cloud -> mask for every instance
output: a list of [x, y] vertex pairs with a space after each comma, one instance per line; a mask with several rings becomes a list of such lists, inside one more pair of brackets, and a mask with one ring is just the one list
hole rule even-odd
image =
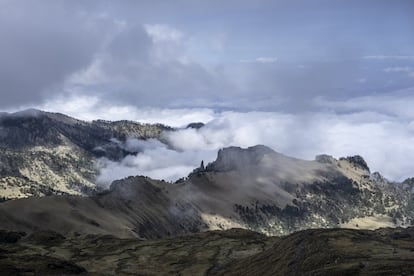
[[378, 60], [410, 60], [408, 61], [414, 60], [414, 55], [372, 55], [370, 56], [366, 56], [362, 57], [365, 59]]
[[0, 95], [2, 99], [0, 103], [0, 109], [27, 103], [38, 103], [43, 99], [49, 97], [62, 88], [62, 84], [70, 74], [87, 66], [93, 59], [95, 52], [100, 46], [106, 35], [106, 26], [111, 23], [106, 19], [93, 14], [87, 16], [62, 7], [57, 1], [49, 2], [45, 5], [45, 1], [34, 2], [6, 1], [0, 9], [0, 37], [1, 41], [0, 54]]
[[244, 59], [240, 60], [240, 62], [245, 63], [262, 63], [264, 64], [269, 63], [273, 63], [277, 62], [278, 59], [273, 57], [257, 57], [259, 58], [251, 59]]
[[148, 24], [144, 25], [144, 26], [147, 33], [148, 33], [155, 43], [166, 41], [180, 42], [183, 38], [184, 37], [183, 33], [176, 29], [171, 27], [171, 26], [163, 24]]
[[[207, 108], [185, 108], [180, 109], [156, 108], [147, 107], [139, 108], [133, 105], [117, 105], [110, 102], [104, 101], [94, 96], [75, 96], [68, 98], [63, 97], [48, 101], [35, 107], [38, 109], [51, 112], [60, 112], [83, 120], [90, 121], [100, 119], [115, 121], [118, 120], [130, 120], [145, 123], [149, 123], [154, 124], [158, 123], [174, 127], [184, 127], [193, 122], [207, 122], [215, 118], [215, 111]], [[22, 106], [21, 109], [25, 109], [30, 108], [27, 106]], [[13, 108], [5, 111], [14, 112]]]
[[[397, 118], [374, 112], [358, 112], [340, 115], [325, 113], [312, 113], [299, 115], [269, 112], [271, 113], [255, 112], [242, 113], [226, 112], [221, 114], [198, 130], [188, 129], [168, 133], [167, 139], [174, 147], [182, 152], [198, 150], [216, 150], [223, 147], [232, 146], [239, 146], [246, 147], [258, 144], [267, 145], [282, 153], [300, 158], [311, 159], [318, 154], [323, 153], [331, 154], [337, 157], [360, 154], [365, 158], [373, 171], [377, 170], [393, 180], [400, 180], [413, 175], [413, 168], [410, 160], [414, 152], [414, 131], [413, 127], [414, 120], [401, 121]], [[211, 161], [208, 157], [203, 160]]]
[[[318, 97], [341, 100], [374, 93], [385, 93], [414, 85], [414, 79], [406, 75], [388, 74], [382, 68], [411, 66], [414, 41], [410, 35], [412, 16], [407, 11], [411, 5], [401, 3], [392, 5], [381, 2], [374, 11], [368, 3], [329, 4], [324, 1], [299, 6], [297, 1], [285, 5], [277, 1], [235, 2], [220, 3], [216, 1], [205, 3], [184, 0], [177, 3], [157, 1], [128, 1], [120, 3], [111, 1], [62, 1], [39, 0], [35, 5], [18, 0], [3, 2], [0, 12], [0, 37], [2, 42], [0, 53], [1, 109], [7, 109], [38, 105], [64, 98], [95, 99], [118, 106], [149, 107], [162, 109], [191, 108], [209, 108], [217, 110], [255, 111], [282, 111], [291, 112], [317, 110], [312, 101]], [[342, 25], [349, 18], [355, 18], [355, 24]], [[383, 14], [397, 19], [384, 22]], [[366, 55], [379, 52], [396, 54], [392, 55]], [[363, 78], [370, 80], [365, 83], [354, 81]], [[372, 30], [383, 29], [380, 36]], [[333, 14], [328, 17], [317, 14]]]
[[372, 112], [394, 117], [396, 119], [404, 121], [410, 120], [414, 120], [414, 110], [411, 108], [414, 104], [414, 87], [396, 91], [390, 93], [376, 94], [365, 96], [357, 97], [341, 101], [329, 100], [321, 98], [315, 100], [315, 104], [321, 108], [329, 110], [333, 110], [344, 113], [367, 112]]
[[388, 67], [383, 69], [385, 73], [403, 73], [411, 77], [414, 77], [414, 69], [411, 67]]
[[128, 139], [125, 142], [120, 144], [121, 147], [132, 152], [138, 151], [138, 153], [129, 155], [118, 162], [112, 161], [105, 158], [101, 158], [96, 162], [96, 167], [100, 172], [95, 183], [104, 187], [108, 187], [112, 181], [133, 175], [145, 175], [157, 179], [162, 179], [168, 181], [174, 181], [189, 174], [194, 168], [198, 166], [203, 158], [207, 158], [211, 161], [216, 153], [212, 151], [205, 151], [201, 150], [195, 151], [188, 150], [184, 152], [177, 151], [169, 148], [165, 144], [153, 139], [146, 140]]
[[410, 67], [387, 67], [389, 68], [385, 68], [384, 71], [385, 72], [389, 73], [390, 72], [411, 72], [413, 69]]
[[[311, 112], [300, 114], [280, 112], [219, 112], [211, 113], [213, 118], [206, 122], [205, 126], [199, 129], [185, 128], [174, 131], [167, 131], [163, 133], [163, 139], [168, 145], [155, 140], [144, 141], [135, 139], [129, 139], [120, 145], [125, 149], [139, 154], [130, 155], [118, 162], [101, 159], [98, 164], [100, 171], [98, 182], [102, 185], [108, 185], [111, 181], [131, 175], [145, 175], [155, 178], [173, 181], [186, 176], [204, 160], [205, 164], [214, 161], [220, 148], [231, 146], [247, 147], [259, 144], [267, 145], [277, 151], [287, 155], [312, 161], [316, 155], [323, 153], [330, 154], [337, 158], [344, 156], [357, 155], [362, 155], [369, 165], [372, 171], [379, 171], [386, 177], [392, 180], [400, 181], [413, 175], [412, 157], [414, 153], [414, 114], [403, 112], [396, 112], [388, 114], [394, 103], [387, 109], [385, 103], [388, 99], [377, 99], [371, 98], [361, 102], [359, 98], [354, 101], [366, 105], [363, 109], [371, 111], [360, 111], [351, 109], [345, 104], [346, 113], [338, 114], [327, 112]], [[170, 115], [175, 110], [170, 110]], [[384, 101], [384, 105], [378, 104]], [[178, 115], [183, 111], [177, 111]]]
[[212, 70], [207, 69], [200, 64], [192, 61], [191, 57], [186, 53], [181, 32], [171, 26], [163, 25], [146, 25], [146, 29], [141, 25], [127, 25], [112, 37], [95, 57], [95, 59], [88, 68], [75, 74], [66, 81], [66, 86], [71, 95], [92, 95], [113, 103], [123, 105], [132, 103], [136, 106], [169, 107], [179, 107], [184, 99], [191, 99], [193, 107], [195, 102], [203, 102], [210, 101], [219, 95], [228, 97], [223, 90], [233, 91], [232, 83]]

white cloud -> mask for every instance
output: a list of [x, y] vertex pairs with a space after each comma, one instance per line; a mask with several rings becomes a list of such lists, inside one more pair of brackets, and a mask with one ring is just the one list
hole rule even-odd
[[410, 67], [387, 67], [386, 69], [385, 67], [383, 71], [388, 73], [391, 72], [412, 72], [413, 69]]
[[[67, 98], [63, 97], [52, 99], [34, 107], [36, 109], [51, 112], [56, 112], [65, 114], [81, 120], [90, 121], [100, 119], [113, 121], [120, 120], [130, 120], [142, 123], [147, 123], [154, 124], [158, 123], [178, 128], [186, 126], [191, 123], [198, 122], [206, 123], [214, 119], [216, 115], [214, 110], [206, 108], [179, 108], [175, 109], [163, 108], [149, 108], [151, 107], [140, 108], [130, 105], [115, 105], [104, 101], [95, 96], [72, 96]], [[32, 108], [34, 106], [20, 106], [16, 108], [5, 109], [4, 112], [15, 112]]]
[[147, 24], [143, 26], [145, 27], [145, 29], [148, 34], [153, 40], [155, 42], [170, 41], [177, 42], [181, 41], [184, 37], [183, 33], [177, 29], [165, 24]]
[[411, 67], [388, 67], [383, 69], [383, 71], [387, 73], [402, 73], [406, 74], [411, 77], [414, 77], [414, 69]]
[[128, 155], [119, 162], [115, 162], [104, 158], [99, 159], [96, 165], [100, 172], [96, 180], [97, 184], [108, 187], [112, 181], [133, 175], [145, 175], [155, 179], [162, 179], [168, 181], [174, 181], [181, 177], [186, 176], [196, 167], [198, 166], [203, 158], [207, 158], [209, 161], [213, 160], [216, 153], [215, 151], [209, 151], [199, 150], [195, 151], [189, 150], [180, 152], [169, 148], [164, 144], [156, 140], [151, 139], [147, 140], [129, 139], [121, 146], [130, 151], [140, 151], [135, 155]]
[[364, 59], [379, 60], [414, 60], [414, 56], [408, 55], [373, 55], [369, 56], [365, 56], [363, 57]]
[[210, 40], [211, 48], [215, 51], [222, 52], [225, 48], [225, 46], [227, 42], [227, 35], [224, 33], [220, 33], [212, 35]]
[[268, 145], [277, 151], [299, 158], [312, 159], [316, 155], [322, 153], [332, 154], [337, 157], [360, 154], [365, 158], [373, 170], [378, 170], [390, 179], [399, 180], [414, 175], [414, 168], [411, 161], [414, 151], [414, 142], [413, 121], [404, 122], [392, 117], [372, 112], [359, 112], [351, 114], [340, 115], [325, 113], [313, 113], [298, 115], [271, 112], [267, 113], [261, 112], [238, 113], [232, 112], [226, 112], [218, 115], [216, 119], [210, 122], [204, 127], [198, 130], [184, 130], [169, 133], [168, 138], [170, 143], [182, 152], [200, 150], [212, 150], [230, 146], [237, 146], [246, 147], [258, 144]]
[[128, 156], [119, 162], [101, 160], [101, 174], [98, 179], [99, 183], [109, 184], [112, 180], [132, 175], [142, 174], [155, 178], [173, 181], [187, 175], [204, 160], [205, 164], [214, 160], [220, 148], [231, 146], [247, 147], [259, 144], [267, 145], [277, 151], [290, 156], [311, 160], [318, 154], [325, 153], [338, 157], [360, 154], [365, 158], [372, 171], [379, 171], [388, 178], [392, 180], [401, 180], [414, 175], [414, 168], [411, 163], [414, 155], [414, 120], [402, 120], [396, 117], [374, 112], [356, 112], [342, 115], [324, 112], [301, 114], [292, 114], [272, 112], [223, 112], [214, 114], [214, 118], [203, 127], [199, 129], [182, 129], [164, 133], [164, 138], [171, 147], [156, 141], [127, 140], [124, 147], [134, 151], [139, 149], [140, 153], [136, 156]]
[[257, 57], [259, 58], [251, 59], [244, 59], [239, 61], [242, 63], [260, 63], [264, 64], [269, 63], [273, 63], [277, 62], [278, 59], [274, 57]]
[[360, 112], [364, 111], [369, 112], [369, 111], [381, 114], [392, 116], [403, 121], [408, 120], [414, 120], [414, 109], [411, 107], [414, 106], [414, 88], [408, 88], [408, 89], [397, 91], [391, 93], [358, 97], [357, 97], [342, 101], [338, 101], [328, 100], [324, 98], [319, 98], [315, 100], [315, 104], [321, 108], [325, 108], [339, 112]]

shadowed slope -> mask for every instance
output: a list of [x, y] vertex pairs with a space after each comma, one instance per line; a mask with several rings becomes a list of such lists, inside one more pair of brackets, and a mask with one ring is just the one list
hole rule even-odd
[[64, 237], [52, 232], [37, 232], [23, 238], [21, 233], [9, 233], [0, 231], [0, 273], [5, 274], [32, 273], [43, 274], [79, 274], [84, 273], [118, 275], [122, 274], [147, 275], [412, 275], [414, 271], [414, 233], [412, 228], [406, 229], [384, 229], [372, 231], [342, 229], [320, 230], [306, 230], [280, 238], [272, 238], [249, 231], [240, 229], [207, 232], [171, 238], [146, 241], [134, 239], [120, 239], [110, 236], [90, 236]]
[[309, 230], [298, 232], [283, 238], [270, 249], [251, 257], [236, 261], [227, 268], [225, 275], [414, 275], [414, 231], [412, 227], [407, 229], [382, 229], [374, 231], [341, 229]]

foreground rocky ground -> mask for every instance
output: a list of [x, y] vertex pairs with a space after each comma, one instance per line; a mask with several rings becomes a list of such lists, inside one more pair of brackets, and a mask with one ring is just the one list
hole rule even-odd
[[154, 240], [121, 239], [110, 236], [82, 236], [64, 237], [54, 232], [37, 232], [27, 235], [23, 233], [2, 231], [0, 235], [0, 275], [60, 275], [64, 274], [121, 275], [414, 275], [414, 228], [374, 230], [320, 229], [301, 231], [282, 238], [268, 237], [248, 230], [234, 229], [223, 231], [214, 231], [173, 238]]

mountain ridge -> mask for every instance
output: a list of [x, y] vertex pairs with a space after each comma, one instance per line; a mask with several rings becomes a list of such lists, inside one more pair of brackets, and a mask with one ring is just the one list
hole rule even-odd
[[270, 235], [285, 235], [300, 230], [312, 228], [359, 227], [372, 229], [389, 226], [411, 226], [414, 218], [413, 194], [409, 185], [398, 183], [379, 182], [372, 178], [368, 170], [355, 164], [348, 159], [332, 159], [328, 162], [302, 160], [279, 154], [264, 146], [257, 146], [245, 149], [234, 147], [220, 151], [215, 161], [203, 168], [196, 169], [187, 179], [175, 184], [153, 179], [143, 176], [133, 176], [113, 182], [108, 190], [90, 197], [66, 196], [53, 196], [15, 200], [0, 204], [0, 224], [3, 228], [28, 232], [36, 230], [52, 230], [64, 235], [85, 234], [108, 234], [120, 237], [132, 237], [152, 239], [210, 230], [222, 230], [236, 227], [243, 228]]
[[137, 123], [130, 121], [118, 121], [112, 122], [99, 120], [90, 122], [78, 120], [60, 113], [51, 113], [38, 110], [28, 110], [0, 116], [0, 149], [2, 153], [0, 157], [0, 187], [3, 199], [12, 199], [21, 197], [50, 195], [55, 194], [66, 194], [89, 195], [94, 193], [100, 188], [94, 183], [98, 172], [95, 166], [96, 160], [101, 157], [106, 157], [111, 160], [119, 160], [129, 153], [110, 140], [114, 138], [123, 141], [128, 138], [138, 138], [143, 139], [160, 138], [162, 132], [173, 128], [158, 124], [154, 125]]

